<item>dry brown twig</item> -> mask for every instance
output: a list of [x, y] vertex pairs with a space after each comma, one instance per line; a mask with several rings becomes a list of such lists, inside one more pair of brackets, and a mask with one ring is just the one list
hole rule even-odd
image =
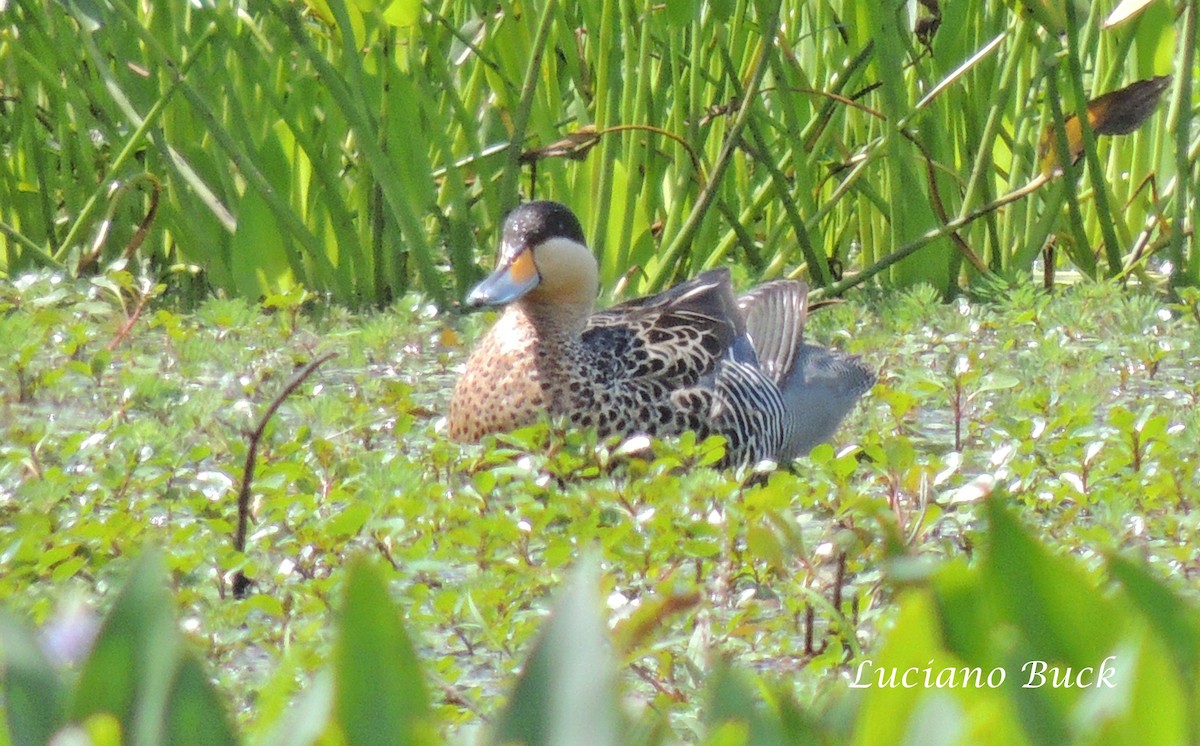
[[[250, 507], [251, 490], [258, 449], [268, 423], [285, 399], [293, 393], [320, 365], [337, 356], [337, 353], [330, 352], [312, 361], [297, 373], [271, 403], [259, 421], [257, 427], [249, 436], [249, 442], [237, 504], [238, 514], [238, 522], [233, 546], [238, 553], [245, 553]], [[235, 573], [232, 583], [233, 598], [244, 598], [253, 581], [240, 570]]]

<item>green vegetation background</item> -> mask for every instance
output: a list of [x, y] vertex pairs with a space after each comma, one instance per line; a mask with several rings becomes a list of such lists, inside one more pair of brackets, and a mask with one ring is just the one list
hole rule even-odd
[[[461, 297], [489, 259], [498, 222], [520, 197], [556, 198], [577, 210], [601, 259], [604, 287], [650, 292], [714, 264], [733, 263], [752, 279], [798, 274], [835, 293], [873, 277], [892, 285], [931, 284], [949, 298], [956, 287], [1011, 283], [1026, 277], [1040, 257], [1093, 278], [1163, 273], [1176, 285], [1200, 285], [1200, 265], [1189, 221], [1197, 212], [1196, 23], [1190, 2], [1143, 1], [1133, 18], [1106, 26], [1109, 6], [1017, 0], [1006, 3], [753, 2], [749, 0], [568, 3], [356, 1], [137, 4], [130, 0], [12, 0], [0, 38], [5, 156], [0, 162], [0, 273], [48, 265], [74, 274], [135, 256], [155, 264], [158, 274], [255, 298], [301, 285], [352, 306], [386, 303], [415, 287], [443, 306]], [[1070, 143], [1082, 156], [1068, 178], [1037, 181], [1056, 160], [1058, 146], [1039, 144], [1088, 100], [1138, 81], [1173, 75], [1156, 114], [1133, 134], [1096, 138], [1088, 127]]]
[[[0, 32], [2, 158], [0, 165], [0, 590], [5, 716], [14, 743], [80, 728], [95, 743], [244, 740], [283, 743], [569, 738], [571, 724], [622, 742], [812, 740], [830, 742], [1142, 742], [1151, 723], [1161, 743], [1199, 741], [1196, 622], [1197, 300], [1196, 208], [1196, 3], [1152, 2], [1135, 19], [1103, 29], [1107, 7], [958, 3], [885, 13], [877, 3], [445, 4], [27, 2], [9, 3]], [[882, 380], [831, 448], [762, 479], [710, 470], [720, 443], [664, 442], [648, 454], [535, 428], [472, 449], [445, 442], [440, 418], [455, 365], [487, 320], [444, 313], [487, 265], [498, 221], [519, 195], [558, 198], [578, 210], [600, 255], [608, 293], [651, 291], [712, 264], [733, 263], [740, 281], [799, 274], [831, 295], [862, 281], [909, 290], [867, 293], [814, 316], [813, 339], [868, 356]], [[1168, 72], [1174, 75], [1158, 111], [1135, 134], [1085, 140], [1082, 161], [1066, 178], [1045, 178], [1037, 144], [1087, 97]], [[1012, 686], [999, 690], [849, 690], [853, 667], [869, 657], [876, 665], [1006, 667]], [[253, 485], [255, 520], [246, 553], [231, 548], [247, 433], [298, 367], [327, 352], [340, 353], [288, 399], [268, 428]], [[1033, 658], [1079, 670], [1115, 653], [1125, 676], [1116, 690], [1020, 690], [1019, 664]], [[547, 627], [550, 594], [589, 550], [595, 563], [562, 596]], [[1085, 281], [1051, 295], [1031, 289], [1033, 270]], [[98, 611], [110, 614], [91, 653], [68, 643], [96, 628]], [[248, 599], [230, 597], [237, 571], [256, 580]], [[572, 670], [609, 670], [581, 691]], [[157, 545], [164, 570], [134, 559]], [[1162, 279], [1179, 292], [1168, 301], [1153, 290]], [[994, 201], [1042, 180], [1001, 208]]]
[[[12, 614], [37, 625], [54, 656], [76, 649], [148, 547], [159, 547], [186, 644], [165, 647], [164, 662], [137, 662], [138, 645], [96, 664], [111, 672], [91, 685], [107, 692], [121, 669], [153, 691], [165, 690], [181, 650], [200, 652], [220, 694], [210, 697], [252, 743], [306, 724], [316, 734], [350, 727], [332, 705], [339, 675], [357, 677], [365, 708], [388, 713], [410, 697], [411, 670], [368, 640], [405, 624], [434, 710], [423, 721], [451, 740], [471, 741], [512, 702], [546, 708], [523, 716], [538, 724], [577, 711], [569, 671], [615, 666], [623, 695], [619, 709], [601, 711], [624, 740], [738, 742], [751, 714], [824, 742], [890, 742], [934, 730], [974, 742], [1138, 742], [1151, 720], [1188, 743], [1196, 725], [1197, 523], [1200, 387], [1194, 374], [1200, 306], [1175, 306], [1107, 284], [1083, 285], [1051, 295], [1025, 287], [1001, 303], [944, 303], [928, 288], [834, 306], [813, 316], [812, 338], [869, 356], [882, 379], [831, 446], [763, 480], [709, 468], [720, 446], [683, 439], [630, 455], [576, 433], [563, 438], [538, 427], [471, 448], [446, 441], [442, 413], [463, 347], [488, 321], [476, 316], [460, 326], [426, 301], [410, 298], [382, 312], [355, 314], [334, 307], [265, 309], [237, 299], [209, 299], [191, 313], [162, 300], [135, 320], [137, 281], [116, 273], [86, 281], [30, 275], [0, 290], [0, 420], [0, 597]], [[515, 675], [570, 568], [591, 552], [602, 578], [585, 583], [571, 630], [533, 694], [510, 699]], [[848, 690], [851, 671], [865, 658], [878, 665], [1006, 667], [1011, 687], [999, 690]], [[300, 365], [328, 352], [339, 352], [286, 401], [266, 431], [253, 486], [254, 523], [246, 553], [233, 550], [237, 490], [250, 430]], [[1118, 690], [1021, 690], [1020, 663], [1033, 658], [1080, 669], [1116, 653], [1124, 676]], [[152, 597], [110, 634], [143, 641], [142, 627], [176, 630], [159, 574], [143, 569], [137, 587]], [[382, 617], [360, 625], [346, 606], [348, 567], [355, 557], [370, 559], [387, 591], [358, 602]], [[92, 695], [61, 693], [59, 715], [99, 733], [130, 714]], [[20, 667], [15, 652], [38, 649], [0, 624], [10, 724], [14, 689], [28, 670], [86, 684], [55, 665]], [[367, 651], [346, 664], [334, 633], [339, 620], [345, 634], [368, 635]], [[232, 576], [240, 569], [256, 581], [247, 599], [232, 598]], [[406, 670], [399, 694], [378, 682]], [[158, 680], [135, 673], [157, 664], [167, 671]]]

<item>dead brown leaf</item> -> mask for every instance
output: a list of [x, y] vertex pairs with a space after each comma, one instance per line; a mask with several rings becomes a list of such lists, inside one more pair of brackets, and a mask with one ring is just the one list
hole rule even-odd
[[[1149, 117], [1171, 80], [1171, 76], [1167, 75], [1139, 81], [1120, 89], [1102, 95], [1089, 101], [1086, 108], [1088, 121], [1095, 135], [1123, 135], [1134, 131]], [[1051, 125], [1045, 131], [1039, 144], [1038, 153], [1040, 168], [1048, 176], [1060, 171], [1056, 133]], [[1083, 152], [1083, 138], [1081, 126], [1076, 116], [1071, 114], [1065, 121], [1068, 148], [1074, 163]]]

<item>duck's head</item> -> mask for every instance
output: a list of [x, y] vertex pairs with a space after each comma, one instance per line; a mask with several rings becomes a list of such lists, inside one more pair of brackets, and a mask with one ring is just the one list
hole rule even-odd
[[469, 293], [466, 301], [468, 306], [500, 306], [525, 298], [540, 304], [565, 304], [590, 307], [598, 292], [598, 266], [595, 257], [586, 245], [581, 225], [575, 215], [566, 206], [550, 201], [534, 201], [519, 206], [508, 215], [504, 224], [496, 270]]

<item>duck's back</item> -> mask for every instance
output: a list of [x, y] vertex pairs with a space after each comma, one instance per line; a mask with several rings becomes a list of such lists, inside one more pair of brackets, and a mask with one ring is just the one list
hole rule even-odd
[[704, 381], [712, 376], [740, 329], [726, 271], [704, 274], [660, 294], [633, 300], [591, 315], [571, 352], [577, 362], [554, 389], [551, 410], [566, 415], [582, 426], [596, 428], [602, 436], [643, 432], [659, 436], [704, 429], [711, 404]]
[[[603, 434], [643, 432], [660, 437], [692, 430], [703, 436], [717, 432], [727, 440], [727, 461], [737, 462], [771, 457], [782, 443], [784, 406], [779, 390], [762, 371], [738, 301], [733, 294], [728, 269], [709, 271], [660, 294], [627, 302], [593, 315], [580, 339], [583, 359], [599, 374], [591, 377], [595, 384], [585, 387], [587, 395], [570, 402], [581, 424], [597, 426]], [[602, 412], [593, 423], [588, 413]]]

